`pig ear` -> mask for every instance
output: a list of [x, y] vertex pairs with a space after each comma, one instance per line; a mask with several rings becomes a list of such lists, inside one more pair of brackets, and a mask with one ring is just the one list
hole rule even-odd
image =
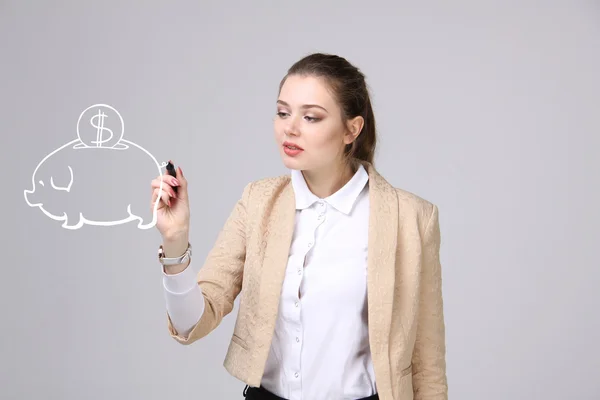
[[67, 186], [66, 187], [62, 187], [58, 186], [54, 183], [53, 177], [51, 175], [50, 182], [51, 184], [54, 189], [59, 190], [63, 190], [69, 192], [71, 187], [73, 183], [73, 172], [71, 167], [69, 166], [67, 166], [69, 170], [70, 174], [70, 179]]

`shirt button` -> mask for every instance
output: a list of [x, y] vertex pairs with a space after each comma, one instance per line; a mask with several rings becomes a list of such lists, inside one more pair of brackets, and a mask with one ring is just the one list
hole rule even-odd
[[313, 244], [312, 242], [309, 242], [307, 246], [309, 247], [307, 248], [311, 248]]
[[296, 338], [296, 342], [300, 343], [299, 342], [300, 340], [297, 336]]
[[299, 373], [297, 372], [293, 375], [297, 378], [299, 377]]
[[299, 307], [299, 302], [296, 301], [295, 303], [295, 307]]
[[297, 273], [298, 271], [298, 275], [301, 275], [302, 271], [301, 269], [298, 269]]

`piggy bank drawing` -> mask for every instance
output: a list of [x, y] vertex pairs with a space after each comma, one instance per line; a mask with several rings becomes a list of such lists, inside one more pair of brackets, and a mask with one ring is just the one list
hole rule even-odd
[[43, 158], [33, 172], [31, 189], [23, 191], [28, 206], [37, 207], [47, 216], [55, 220], [64, 221], [62, 227], [68, 229], [80, 229], [84, 224], [108, 226], [121, 224], [138, 220], [137, 228], [148, 229], [156, 224], [157, 207], [160, 200], [160, 196], [150, 205], [151, 194], [150, 181], [161, 174], [161, 166], [149, 152], [132, 142], [120, 139], [118, 146], [108, 147], [95, 147], [85, 145], [79, 138], [62, 146]]

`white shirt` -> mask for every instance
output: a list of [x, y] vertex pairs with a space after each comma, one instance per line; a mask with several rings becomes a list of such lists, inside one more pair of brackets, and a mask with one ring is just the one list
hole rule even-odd
[[[377, 392], [369, 344], [367, 313], [367, 253], [369, 212], [368, 173], [360, 164], [356, 173], [346, 185], [327, 198], [320, 199], [310, 191], [300, 171], [291, 169], [291, 178], [296, 200], [295, 227], [282, 289], [277, 322], [261, 385], [276, 395], [292, 400], [353, 399], [369, 396]], [[177, 275], [164, 274], [163, 279], [168, 311], [175, 329], [183, 335], [187, 334], [200, 318], [204, 308], [204, 301], [194, 273], [189, 267]]]

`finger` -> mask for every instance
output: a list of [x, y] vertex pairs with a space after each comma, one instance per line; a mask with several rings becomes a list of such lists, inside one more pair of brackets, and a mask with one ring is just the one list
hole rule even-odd
[[150, 209], [153, 211], [156, 205], [156, 209], [159, 210], [165, 207], [166, 206], [163, 201], [158, 201], [158, 205], [157, 203], [157, 199], [159, 194], [159, 190], [157, 189], [153, 189], [152, 194], [150, 205]]
[[164, 180], [159, 180], [159, 178], [155, 179], [151, 182], [151, 186], [153, 190], [156, 188], [161, 188], [161, 182], [162, 184], [162, 190], [167, 192], [168, 193], [170, 197], [177, 197], [171, 185], [169, 184], [168, 179]]
[[152, 197], [150, 205], [151, 212], [152, 210], [152, 213], [156, 205], [156, 209], [159, 210], [165, 207], [167, 207], [166, 206], [162, 200], [157, 203], [158, 193], [159, 193], [158, 189], [154, 189], [156, 190], [153, 190]]
[[161, 175], [160, 179], [164, 182], [168, 184], [172, 187], [177, 187], [181, 186], [181, 182], [175, 177], [172, 176], [166, 172], [164, 173], [166, 174]]
[[171, 185], [172, 186], [178, 186], [179, 184], [178, 180], [174, 177], [167, 173], [164, 174], [154, 179], [158, 181], [158, 182], [162, 181], [167, 183]]
[[180, 189], [179, 187], [178, 191], [179, 197], [187, 200], [188, 196], [188, 182], [184, 175], [182, 170], [181, 167], [177, 167], [176, 170], [176, 178], [179, 184]]
[[169, 205], [169, 200], [172, 196], [173, 195], [169, 192], [172, 192], [172, 188], [167, 184], [163, 182], [162, 185], [162, 190], [161, 187], [161, 183], [159, 182], [158, 184], [154, 183], [152, 184], [153, 188], [153, 197], [156, 192], [156, 196], [160, 196], [164, 200], [165, 204]]
[[166, 206], [170, 207], [171, 203], [170, 202], [171, 196], [169, 196], [168, 192], [165, 191], [161, 191], [160, 188], [155, 188], [153, 194], [153, 200], [152, 205], [160, 195], [161, 202]]

